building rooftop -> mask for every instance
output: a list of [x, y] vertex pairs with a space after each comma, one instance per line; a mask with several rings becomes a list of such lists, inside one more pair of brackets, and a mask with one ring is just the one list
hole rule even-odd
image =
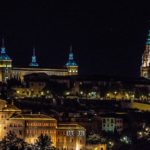
[[11, 60], [11, 58], [7, 55], [4, 45], [4, 39], [2, 39], [2, 45], [0, 55], [0, 60], [12, 61]]
[[99, 115], [103, 118], [124, 118], [124, 116], [128, 113], [107, 113], [105, 114], [104, 114]]
[[56, 119], [43, 114], [17, 114], [19, 115], [15, 115], [11, 117], [11, 119], [15, 120], [13, 119], [18, 120], [41, 120], [39, 121], [44, 120], [52, 120], [56, 121]]
[[36, 72], [41, 71], [56, 71], [60, 72], [60, 71], [65, 72], [68, 70], [64, 68], [65, 69], [60, 68], [62, 69], [58, 68], [57, 69], [53, 68], [48, 68], [36, 67], [38, 68], [34, 67], [13, 67], [13, 70], [17, 70], [28, 71], [38, 71]]
[[7, 102], [6, 101], [1, 99], [0, 102], [0, 111], [2, 111], [2, 109], [6, 106]]
[[2, 108], [3, 113], [4, 111], [7, 112], [5, 111], [10, 112], [21, 112], [21, 109], [17, 108], [15, 105], [11, 105], [7, 104], [7, 106], [6, 104], [4, 108]]
[[5, 47], [1, 47], [0, 60], [4, 60], [11, 61], [11, 58], [7, 55], [5, 51]]
[[78, 124], [64, 123], [62, 124], [58, 124], [57, 130], [58, 129], [81, 129], [85, 130], [86, 129]]

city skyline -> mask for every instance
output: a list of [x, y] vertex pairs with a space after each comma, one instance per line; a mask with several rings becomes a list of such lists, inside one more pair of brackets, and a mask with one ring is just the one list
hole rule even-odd
[[[25, 2], [14, 2], [8, 5], [4, 1], [0, 8], [0, 15], [2, 23], [0, 25], [0, 35], [5, 38], [5, 44], [8, 55], [13, 59], [14, 65], [22, 65], [26, 66], [30, 63], [33, 47], [36, 47], [36, 53], [39, 64], [46, 67], [59, 67], [64, 65], [68, 58], [69, 45], [72, 45], [75, 58], [79, 66], [79, 70], [80, 74], [93, 74], [131, 76], [140, 76], [140, 69], [142, 57], [149, 27], [149, 12], [146, 3], [141, 5], [137, 3], [134, 6], [134, 3], [123, 2], [113, 3], [111, 1], [109, 6], [104, 2], [100, 4], [98, 3], [93, 4], [81, 2], [82, 3], [74, 2], [64, 3], [60, 2], [59, 6], [56, 2], [50, 2], [46, 1], [42, 2], [27, 1]], [[48, 55], [49, 60], [45, 61], [45, 60]]]

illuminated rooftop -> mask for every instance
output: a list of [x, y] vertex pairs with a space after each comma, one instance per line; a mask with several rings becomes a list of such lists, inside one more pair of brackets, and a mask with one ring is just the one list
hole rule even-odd
[[66, 64], [67, 68], [69, 66], [78, 66], [76, 62], [75, 63], [74, 58], [72, 50], [72, 46], [70, 46], [70, 50], [68, 62]]
[[0, 111], [6, 106], [7, 102], [4, 100], [0, 100]]
[[41, 120], [39, 121], [44, 120], [52, 120], [56, 121], [57, 120], [53, 118], [43, 114], [20, 114], [13, 116], [11, 119], [15, 120], [13, 119], [18, 120]]
[[3, 112], [7, 112], [5, 111], [10, 112], [21, 112], [21, 110], [15, 106], [13, 105], [9, 105], [9, 104], [5, 106], [2, 110]]
[[7, 112], [5, 111], [10, 112], [21, 112], [21, 110], [14, 105], [13, 106], [13, 102], [12, 104], [8, 104], [7, 101], [3, 100], [0, 100], [0, 111]]
[[45, 68], [41, 68], [37, 67], [39, 68], [29, 67], [22, 67], [24, 68], [18, 67], [13, 67], [13, 70], [17, 70], [28, 71], [38, 71], [36, 72], [41, 71], [53, 71], [58, 72], [56, 71], [61, 72], [59, 71], [65, 72], [68, 70], [66, 69], [57, 69]]
[[73, 124], [67, 123], [65, 124], [58, 124], [57, 130], [58, 129], [68, 129], [66, 130], [71, 129], [81, 129], [85, 130], [86, 129], [78, 124]]
[[11, 61], [11, 59], [6, 53], [6, 51], [4, 45], [4, 39], [2, 39], [2, 44], [0, 56], [0, 60], [4, 60]]

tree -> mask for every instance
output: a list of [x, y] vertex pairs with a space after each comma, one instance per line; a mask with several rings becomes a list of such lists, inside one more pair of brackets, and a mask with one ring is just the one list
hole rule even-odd
[[25, 143], [22, 139], [18, 138], [14, 132], [10, 131], [9, 131], [5, 137], [4, 137], [0, 143], [0, 150], [23, 150], [25, 147]]
[[47, 135], [45, 135], [41, 134], [36, 141], [35, 145], [34, 143], [35, 148], [33, 149], [38, 150], [54, 150], [55, 149], [52, 145], [52, 143], [51, 138]]

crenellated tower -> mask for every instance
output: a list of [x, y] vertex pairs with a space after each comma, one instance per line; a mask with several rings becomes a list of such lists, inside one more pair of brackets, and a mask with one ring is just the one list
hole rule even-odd
[[140, 69], [141, 73], [141, 77], [144, 77], [150, 79], [150, 29], [148, 32], [147, 42], [146, 40], [145, 50], [144, 53], [142, 57], [142, 64]]
[[8, 81], [6, 80], [10, 78], [10, 77], [12, 66], [12, 59], [7, 55], [4, 44], [4, 39], [2, 39], [2, 43], [0, 55], [0, 81], [4, 82]]
[[72, 49], [72, 46], [70, 46], [70, 48], [69, 57], [67, 62], [65, 66], [66, 66], [68, 70], [68, 74], [71, 75], [78, 75], [78, 66], [76, 62], [74, 61], [74, 57]]
[[35, 52], [35, 48], [33, 48], [33, 53], [31, 63], [28, 65], [31, 67], [38, 67], [39, 65], [37, 62]]

